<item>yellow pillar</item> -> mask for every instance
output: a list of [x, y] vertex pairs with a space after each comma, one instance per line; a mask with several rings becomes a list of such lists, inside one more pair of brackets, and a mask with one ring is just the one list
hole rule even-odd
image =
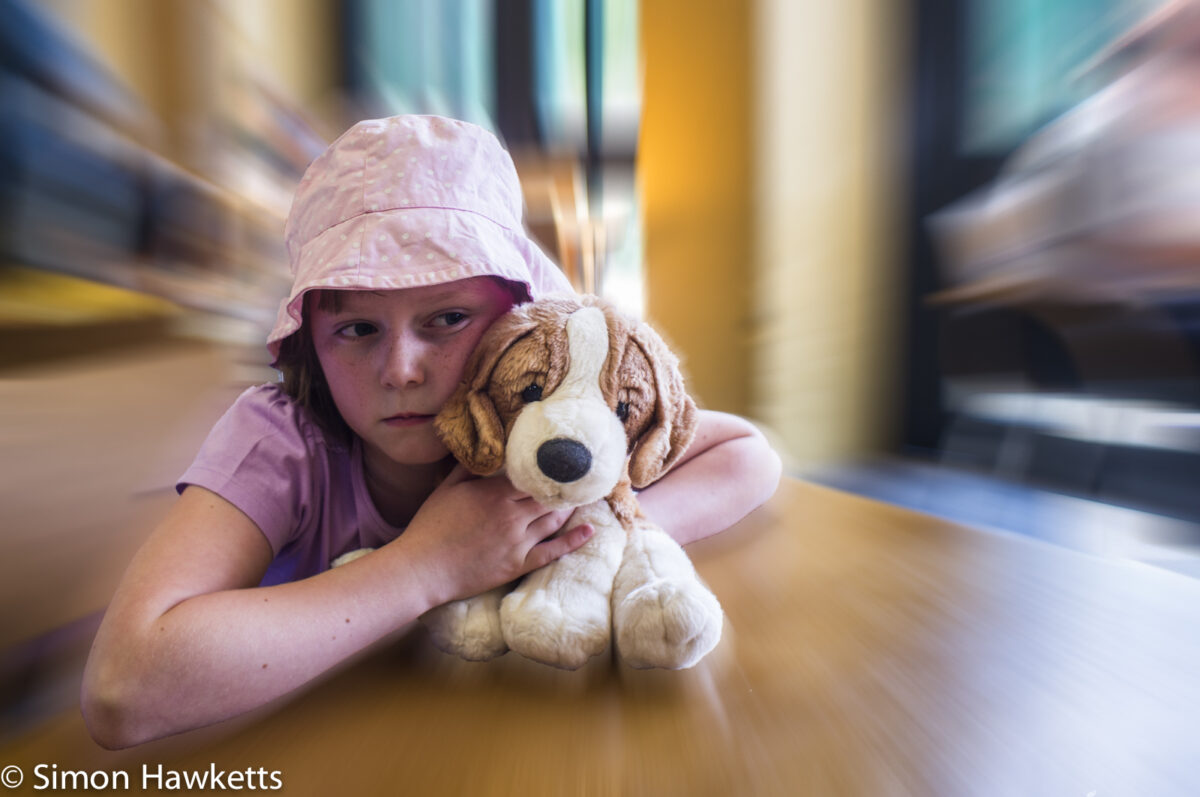
[[644, 61], [643, 105], [638, 167], [643, 211], [648, 316], [682, 357], [692, 393], [704, 407], [743, 414], [749, 410], [752, 351], [749, 336], [750, 281], [753, 277], [751, 188], [752, 168], [750, 57], [751, 4], [719, 1], [642, 0], [640, 21]]

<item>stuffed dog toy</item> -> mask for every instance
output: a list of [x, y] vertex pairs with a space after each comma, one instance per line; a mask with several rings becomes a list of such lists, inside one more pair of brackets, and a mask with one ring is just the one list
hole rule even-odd
[[685, 391], [677, 360], [650, 326], [627, 319], [597, 297], [552, 296], [515, 308], [489, 328], [467, 365], [461, 384], [436, 419], [436, 426], [450, 452], [471, 472], [484, 476], [503, 472], [515, 487], [549, 508], [577, 507], [564, 528], [590, 523], [595, 533], [581, 548], [524, 577], [510, 592], [508, 586], [436, 608], [421, 617], [437, 647], [470, 660], [488, 660], [511, 649], [533, 660], [573, 670], [614, 642], [618, 655], [632, 667], [691, 668], [720, 641], [723, 616], [718, 601], [699, 579], [683, 548], [641, 513], [634, 490], [651, 484], [677, 461], [694, 437], [696, 407]]

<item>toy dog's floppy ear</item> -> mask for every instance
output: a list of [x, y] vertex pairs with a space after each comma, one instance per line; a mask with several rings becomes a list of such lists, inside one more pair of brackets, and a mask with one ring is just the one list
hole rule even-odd
[[678, 360], [655, 331], [645, 323], [638, 323], [632, 333], [631, 342], [642, 350], [652, 369], [656, 395], [653, 422], [636, 441], [630, 460], [629, 471], [633, 486], [640, 489], [652, 483], [670, 468], [682, 456], [695, 435], [697, 407], [686, 391]]
[[496, 321], [483, 336], [467, 364], [457, 389], [441, 410], [435, 420], [436, 429], [452, 455], [475, 475], [492, 475], [503, 465], [505, 456], [505, 432], [502, 421], [488, 392], [489, 382], [499, 361], [512, 345], [535, 328], [536, 324], [520, 306]]

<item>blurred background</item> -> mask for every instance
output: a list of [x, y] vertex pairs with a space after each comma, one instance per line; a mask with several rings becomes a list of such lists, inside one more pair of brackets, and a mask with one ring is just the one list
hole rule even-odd
[[404, 112], [451, 114], [495, 129], [512, 151], [525, 187], [529, 228], [580, 289], [598, 292], [654, 322], [680, 353], [700, 405], [749, 416], [771, 433], [792, 474], [969, 523], [1200, 575], [1194, 556], [1200, 539], [1200, 224], [1200, 16], [1190, 3], [1131, 0], [848, 0], [838, 3], [753, 0], [0, 0], [0, 710], [6, 732], [74, 699], [82, 656], [124, 566], [174, 497], [173, 486], [215, 420], [245, 386], [274, 379], [262, 342], [289, 280], [281, 233], [293, 188], [309, 161], [355, 120]]

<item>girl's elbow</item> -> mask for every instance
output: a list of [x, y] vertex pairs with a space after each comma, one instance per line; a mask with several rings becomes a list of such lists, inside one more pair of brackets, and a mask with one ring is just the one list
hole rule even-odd
[[130, 747], [154, 738], [145, 729], [145, 713], [138, 700], [139, 690], [136, 677], [107, 662], [97, 661], [94, 653], [85, 670], [81, 689], [80, 704], [85, 724], [93, 740], [102, 747], [111, 751]]
[[780, 483], [783, 473], [783, 460], [764, 433], [745, 420], [745, 432], [739, 440], [739, 461], [736, 468], [740, 480], [753, 492], [758, 505], [764, 503], [774, 495]]
[[778, 488], [782, 477], [783, 469], [781, 456], [762, 438], [761, 444], [751, 456], [748, 468], [754, 475], [753, 481], [755, 493], [755, 505], [760, 506], [765, 503], [774, 495]]
[[763, 454], [761, 459], [762, 481], [765, 490], [764, 501], [772, 496], [777, 490], [783, 475], [783, 464], [782, 459], [778, 452], [764, 441]]

